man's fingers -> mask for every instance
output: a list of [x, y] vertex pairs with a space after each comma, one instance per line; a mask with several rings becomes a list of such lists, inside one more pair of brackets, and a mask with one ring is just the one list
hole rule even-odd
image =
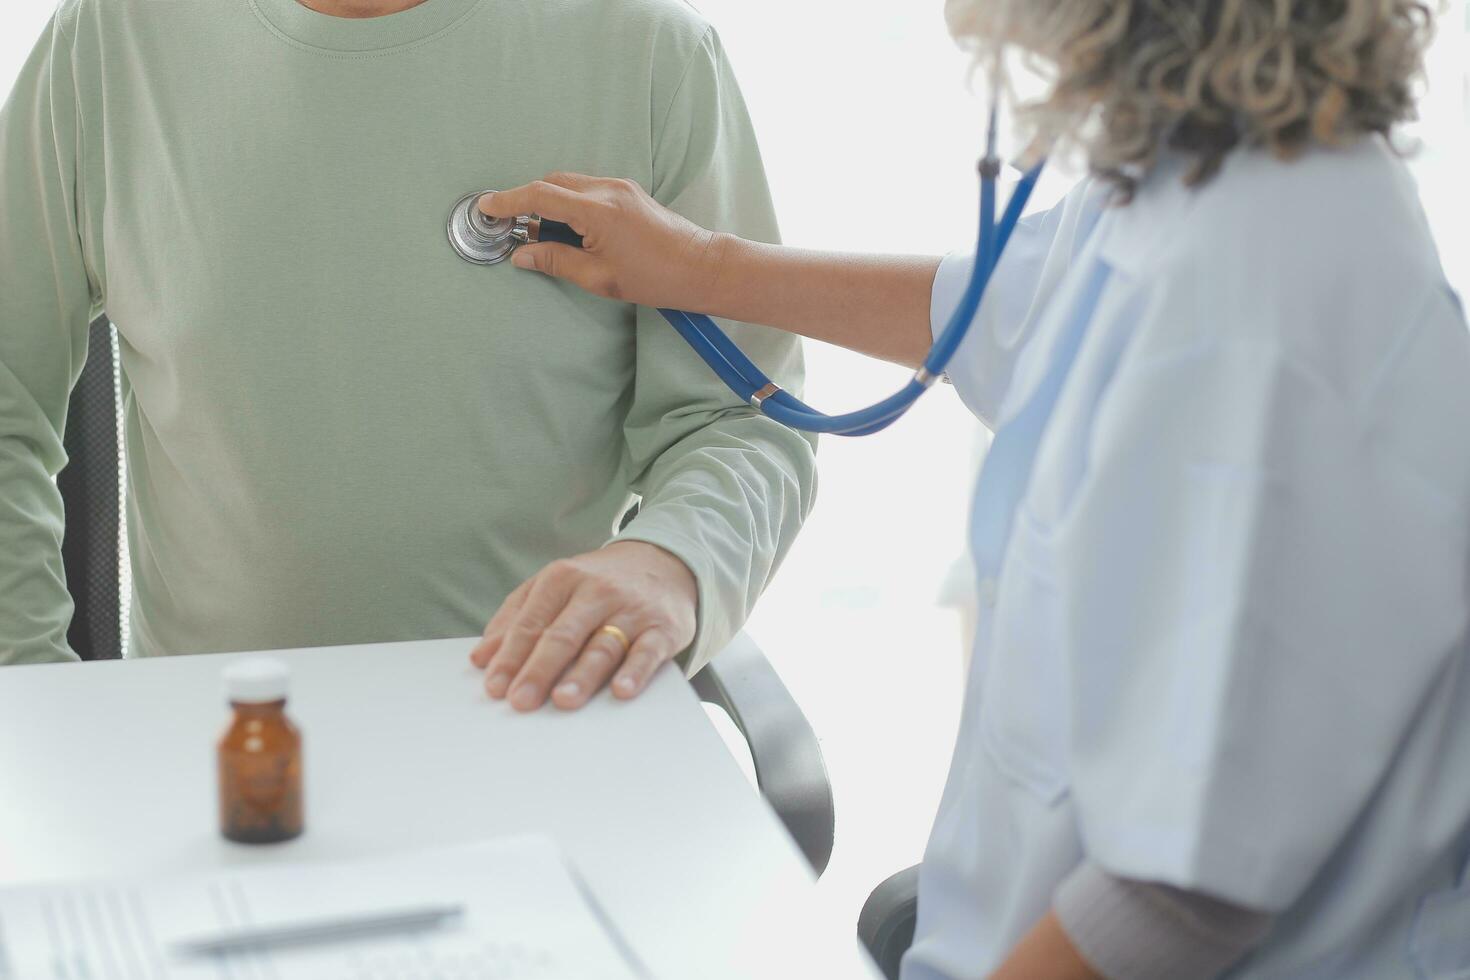
[[593, 633], [613, 610], [608, 602], [595, 596], [591, 589], [573, 593], [555, 620], [543, 630], [510, 687], [509, 696], [512, 706], [521, 711], [535, 710], [544, 703], [557, 679], [585, 647]]
[[586, 291], [608, 298], [617, 298], [617, 289], [606, 269], [605, 262], [587, 251], [559, 243], [543, 242], [523, 246], [514, 253], [511, 260], [516, 267], [537, 271], [552, 277], [566, 280]]
[[622, 667], [613, 683], [613, 694], [620, 699], [630, 699], [640, 694], [657, 669], [666, 661], [672, 658], [678, 651], [674, 649], [674, 643], [663, 629], [655, 627], [647, 630], [638, 636]]
[[555, 562], [538, 575], [524, 603], [504, 631], [498, 647], [487, 664], [486, 691], [492, 698], [504, 697], [544, 631], [560, 614], [571, 594], [573, 581], [570, 572]]
[[471, 661], [477, 668], [484, 669], [501, 644], [505, 630], [522, 606], [535, 581], [534, 577], [527, 580], [510, 593], [488, 622], [480, 641], [471, 652], [470, 657]]
[[[610, 631], [599, 628], [587, 642], [576, 662], [564, 674], [552, 693], [553, 703], [559, 708], [573, 710], [581, 707], [604, 686], [629, 652], [622, 637]], [[616, 627], [631, 641], [639, 634], [632, 620], [625, 617], [613, 616], [605, 625]]]
[[[657, 669], [686, 645], [694, 634], [697, 599], [694, 576], [678, 558], [652, 545], [627, 541], [610, 544], [594, 552], [551, 563], [528, 582], [518, 609], [497, 614], [485, 642], [497, 645], [486, 666], [486, 689], [493, 698], [509, 697], [516, 708], [529, 711], [541, 706], [550, 695], [562, 708], [580, 707], [613, 676], [617, 695], [629, 699], [644, 689]], [[514, 607], [515, 593], [506, 605]]]
[[580, 233], [586, 234], [586, 220], [593, 205], [581, 192], [542, 179], [513, 189], [483, 194], [476, 203], [482, 213], [494, 217], [507, 218], [532, 214], [570, 224]]

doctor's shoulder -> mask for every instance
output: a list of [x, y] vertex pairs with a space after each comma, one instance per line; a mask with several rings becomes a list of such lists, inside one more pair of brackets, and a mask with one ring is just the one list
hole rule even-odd
[[[1218, 174], [1196, 186], [1186, 187], [1178, 170], [1159, 172], [1141, 186], [1132, 203], [1118, 209], [1113, 237], [1137, 245], [1134, 273], [1176, 300], [1171, 307], [1195, 312], [1186, 328], [1191, 343], [1225, 340], [1281, 347], [1283, 354], [1319, 363], [1341, 361], [1328, 352], [1350, 353], [1357, 347], [1387, 349], [1394, 335], [1413, 326], [1425, 307], [1455, 305], [1405, 159], [1380, 136], [1365, 136], [1341, 147], [1314, 146], [1287, 161], [1265, 150], [1239, 149], [1228, 154]], [[1367, 349], [1355, 352], [1372, 361]]]
[[1264, 149], [1245, 147], [1227, 153], [1218, 172], [1195, 185], [1186, 185], [1185, 168], [1166, 158], [1122, 210], [1136, 212], [1129, 220], [1158, 226], [1159, 258], [1174, 255], [1184, 261], [1216, 264], [1225, 272], [1237, 267], [1267, 269], [1267, 260], [1294, 259], [1282, 273], [1330, 264], [1341, 269], [1398, 255], [1421, 265], [1434, 259], [1434, 251], [1405, 159], [1380, 136], [1365, 136], [1339, 147], [1314, 146], [1287, 160]]

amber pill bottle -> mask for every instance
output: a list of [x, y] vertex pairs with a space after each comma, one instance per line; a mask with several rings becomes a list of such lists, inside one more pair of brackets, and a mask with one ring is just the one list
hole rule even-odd
[[220, 824], [223, 837], [242, 843], [274, 843], [298, 837], [304, 829], [303, 816], [301, 734], [285, 713], [290, 671], [282, 661], [265, 658], [251, 658], [234, 661], [224, 671], [224, 687], [234, 715], [218, 745]]

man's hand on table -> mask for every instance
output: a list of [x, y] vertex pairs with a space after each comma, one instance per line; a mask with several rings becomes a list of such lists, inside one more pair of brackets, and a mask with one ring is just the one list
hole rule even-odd
[[693, 640], [696, 628], [697, 592], [694, 576], [682, 561], [662, 549], [644, 542], [618, 541], [592, 552], [553, 562], [512, 592], [490, 621], [470, 660], [486, 672], [485, 688], [492, 698], [507, 698], [517, 710], [530, 711], [539, 708], [548, 697], [561, 709], [579, 709], [617, 673], [612, 685], [613, 695], [627, 700], [641, 692], [658, 667], [685, 649]]

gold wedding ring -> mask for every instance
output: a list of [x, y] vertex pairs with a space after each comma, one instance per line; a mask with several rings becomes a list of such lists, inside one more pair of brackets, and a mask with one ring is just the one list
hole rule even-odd
[[606, 634], [611, 636], [621, 644], [623, 653], [626, 654], [631, 648], [631, 641], [627, 634], [620, 628], [611, 624], [606, 624], [599, 629], [596, 635]]

